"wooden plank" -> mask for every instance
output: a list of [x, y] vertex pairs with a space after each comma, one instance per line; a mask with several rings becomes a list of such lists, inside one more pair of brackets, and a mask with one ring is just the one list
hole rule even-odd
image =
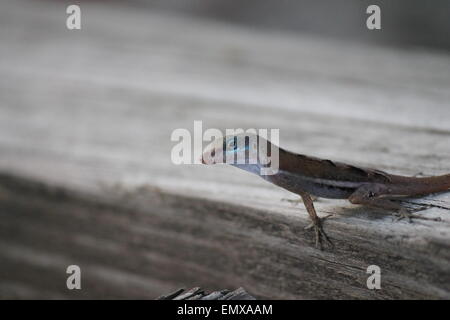
[[[200, 286], [212, 291], [243, 286], [252, 296], [275, 298], [450, 298], [450, 236], [449, 195], [430, 196], [417, 202], [436, 206], [421, 213], [428, 217], [441, 217], [442, 222], [393, 223], [389, 214], [352, 206], [340, 201], [320, 200], [316, 205], [320, 214], [337, 213], [325, 226], [338, 247], [333, 251], [318, 252], [313, 246], [312, 235], [302, 229], [309, 223], [305, 209], [280, 200], [296, 197], [251, 175], [226, 166], [172, 165], [170, 133], [177, 128], [192, 128], [194, 120], [202, 120], [205, 128], [280, 128], [280, 143], [289, 150], [405, 174], [438, 174], [450, 172], [450, 113], [449, 102], [450, 58], [442, 54], [356, 46], [312, 38], [258, 32], [215, 23], [162, 15], [113, 5], [83, 4], [83, 30], [76, 32], [65, 30], [63, 6], [16, 1], [3, 4], [0, 13], [0, 73], [0, 104], [1, 238], [0, 295], [23, 297], [155, 297], [180, 287]], [[66, 265], [80, 263], [89, 284], [79, 294], [64, 289]], [[382, 269], [382, 290], [373, 291], [366, 289], [366, 268], [373, 263]]]

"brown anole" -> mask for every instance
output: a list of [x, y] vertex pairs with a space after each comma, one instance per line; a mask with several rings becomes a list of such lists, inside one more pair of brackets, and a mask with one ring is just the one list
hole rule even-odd
[[[306, 228], [314, 228], [316, 237], [316, 246], [322, 248], [322, 237], [331, 245], [333, 244], [323, 229], [323, 221], [330, 216], [320, 218], [316, 213], [311, 196], [335, 199], [347, 199], [353, 204], [366, 205], [395, 211], [402, 217], [412, 217], [411, 212], [402, 207], [394, 198], [415, 197], [450, 190], [450, 174], [431, 177], [410, 177], [390, 174], [379, 170], [364, 168], [342, 163], [289, 152], [256, 135], [242, 134], [234, 136], [226, 136], [213, 142], [205, 148], [202, 157], [202, 163], [206, 164], [225, 163], [256, 174], [268, 181], [300, 196], [306, 208], [312, 223]], [[271, 161], [270, 157], [278, 153], [278, 170], [273, 174], [262, 175], [260, 170]], [[237, 155], [241, 155], [241, 162], [237, 162]], [[418, 216], [413, 217], [431, 220]], [[230, 163], [230, 158], [235, 159]]]

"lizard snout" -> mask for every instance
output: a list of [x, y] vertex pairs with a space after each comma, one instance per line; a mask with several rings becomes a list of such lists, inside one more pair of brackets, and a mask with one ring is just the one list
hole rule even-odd
[[210, 144], [204, 149], [200, 160], [202, 164], [212, 165], [214, 164], [221, 163], [223, 162], [219, 160], [223, 157], [222, 143], [221, 140], [214, 142]]
[[216, 154], [216, 150], [214, 148], [212, 149], [207, 148], [203, 153], [200, 160], [202, 164], [211, 165], [216, 164], [215, 158]]
[[212, 165], [217, 163], [214, 160], [214, 156], [211, 156], [211, 153], [208, 152], [204, 152], [200, 159], [201, 163], [207, 165]]

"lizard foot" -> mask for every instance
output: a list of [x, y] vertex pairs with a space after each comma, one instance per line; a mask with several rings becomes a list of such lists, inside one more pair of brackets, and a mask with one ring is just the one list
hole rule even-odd
[[394, 213], [395, 218], [396, 217], [395, 221], [399, 221], [403, 219], [408, 219], [408, 222], [411, 223], [413, 222], [413, 219], [429, 220], [434, 221], [441, 221], [443, 220], [439, 217], [435, 218], [430, 218], [417, 215], [416, 215], [404, 208], [401, 208], [398, 213]]
[[313, 228], [314, 228], [315, 234], [316, 243], [315, 244], [317, 249], [323, 250], [323, 239], [325, 239], [328, 244], [329, 244], [331, 248], [334, 248], [334, 245], [323, 229], [323, 221], [332, 216], [331, 214], [321, 218], [319, 218], [306, 227], [305, 226], [305, 230], [309, 230]]

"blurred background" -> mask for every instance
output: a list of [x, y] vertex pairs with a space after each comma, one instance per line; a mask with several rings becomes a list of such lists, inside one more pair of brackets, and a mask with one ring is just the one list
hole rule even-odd
[[[222, 0], [213, 0], [209, 1], [195, 0], [182, 1], [178, 0], [134, 0], [127, 3], [152, 10], [163, 10], [167, 12], [221, 21], [226, 23], [242, 25], [249, 28], [266, 30], [268, 32], [272, 30], [313, 35], [341, 40], [405, 47], [412, 46], [425, 47], [443, 50], [450, 50], [450, 3], [445, 0], [441, 0], [425, 3], [419, 0], [408, 1], [404, 0], [395, 1], [383, 0], [378, 1], [362, 0], [350, 0], [340, 1], [324, 0], [320, 1], [308, 0], [283, 0], [279, 1], [271, 0], [230, 1]], [[382, 13], [382, 24], [383, 32], [372, 32], [365, 27], [366, 8], [372, 4], [380, 6]]]
[[[257, 298], [294, 299], [357, 299], [450, 298], [449, 265], [450, 222], [444, 220], [450, 198], [426, 199], [426, 204], [437, 204], [428, 214], [444, 218], [442, 223], [430, 225], [392, 224], [392, 217], [333, 201], [321, 200], [316, 205], [319, 213], [339, 213], [329, 224], [331, 237], [338, 242], [339, 251], [317, 252], [312, 235], [303, 229], [309, 222], [305, 209], [280, 199], [296, 196], [249, 174], [227, 166], [175, 165], [171, 160], [173, 131], [183, 127], [193, 135], [193, 121], [203, 121], [203, 129], [247, 128], [280, 129], [280, 145], [292, 151], [407, 175], [449, 173], [450, 157], [450, 1], [282, 0], [172, 0], [88, 1], [14, 0], [0, 1], [0, 298], [76, 299], [141, 298], [152, 299], [182, 287], [189, 288], [199, 286], [211, 291], [242, 287]], [[389, 281], [383, 282], [383, 290], [366, 290], [366, 269], [372, 263], [380, 264]], [[81, 9], [81, 30], [68, 30], [66, 7], [77, 3]], [[381, 30], [366, 29], [367, 8], [374, 3], [381, 8]], [[81, 290], [68, 290], [66, 268], [72, 264], [81, 267]]]

